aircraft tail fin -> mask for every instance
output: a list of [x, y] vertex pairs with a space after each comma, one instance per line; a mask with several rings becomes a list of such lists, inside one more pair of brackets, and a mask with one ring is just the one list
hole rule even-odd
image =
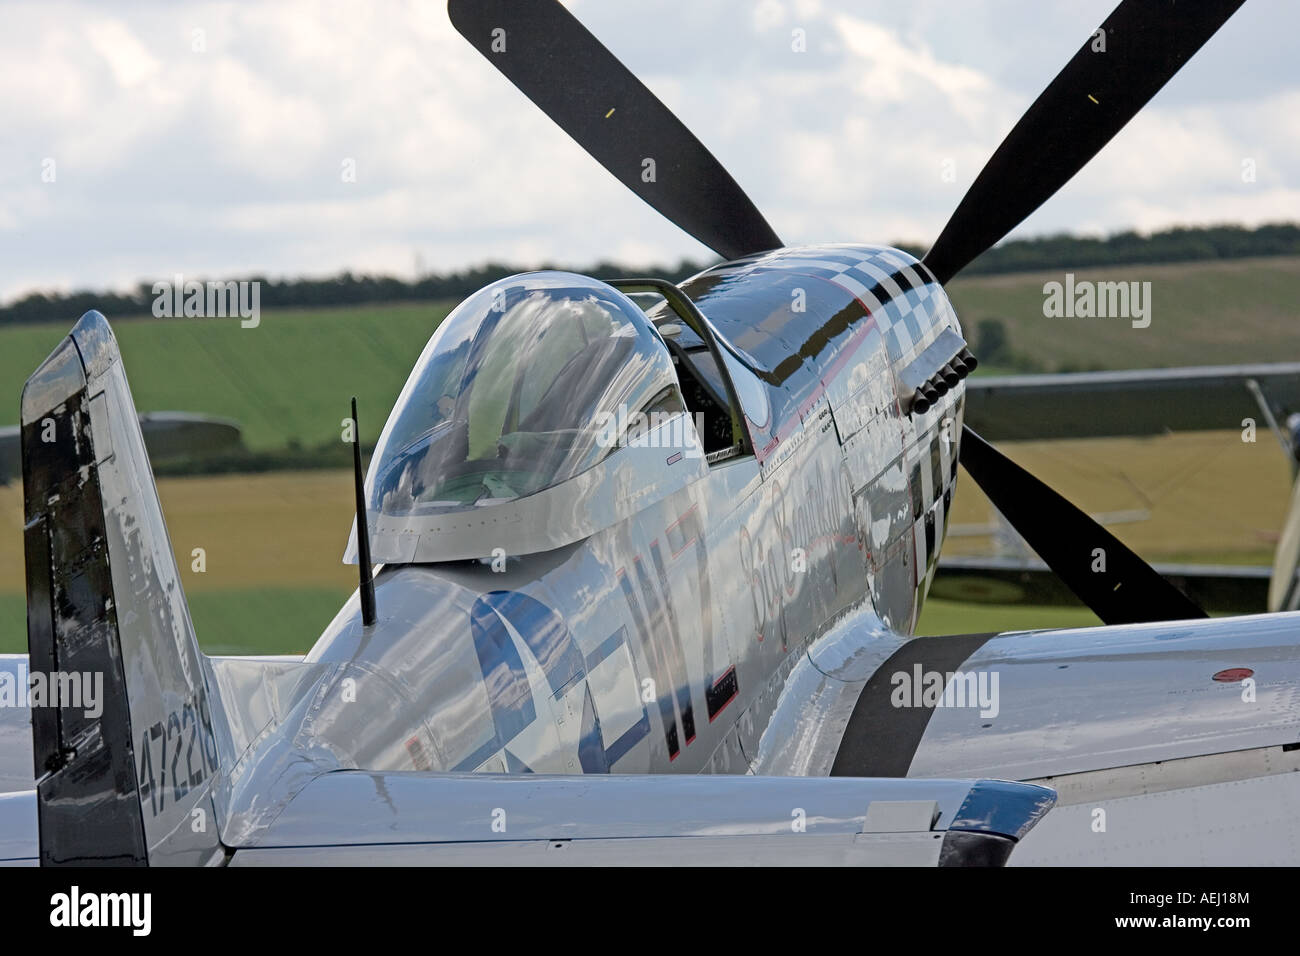
[[25, 549], [33, 739], [42, 865], [123, 865], [209, 863], [223, 860], [216, 809], [219, 757], [204, 659], [198, 647], [116, 340], [104, 316], [94, 311], [86, 313], [23, 387], [21, 432], [25, 517]]

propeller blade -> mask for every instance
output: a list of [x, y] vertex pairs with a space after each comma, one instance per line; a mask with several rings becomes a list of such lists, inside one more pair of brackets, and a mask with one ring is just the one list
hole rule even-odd
[[557, 0], [449, 0], [448, 9], [453, 26], [493, 65], [616, 178], [680, 228], [728, 260], [779, 247], [783, 244], [735, 180], [680, 121]]
[[945, 282], [1006, 235], [1090, 161], [1245, 1], [1233, 0], [1123, 0], [1103, 23], [1105, 50], [1100, 50], [1101, 34], [1094, 33], [1032, 105], [1000, 145], [972, 185], [923, 261], [941, 282]]
[[1202, 618], [1205, 612], [1093, 519], [1055, 491], [992, 447], [965, 425], [959, 453], [960, 462], [998, 510], [1081, 601], [1107, 625]]

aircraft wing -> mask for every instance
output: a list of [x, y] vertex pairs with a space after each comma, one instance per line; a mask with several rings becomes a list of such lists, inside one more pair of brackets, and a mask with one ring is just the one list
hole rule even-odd
[[1272, 413], [1300, 411], [1300, 362], [1008, 376], [974, 376], [966, 380], [965, 423], [988, 440], [1035, 440], [1156, 435], [1171, 431], [1240, 429], [1244, 418], [1253, 418], [1263, 425], [1259, 395], [1263, 395]]
[[[232, 773], [221, 826], [224, 863], [231, 865], [849, 865], [956, 866], [1003, 865], [1015, 846], [1054, 804], [1051, 789], [1002, 781], [808, 778], [702, 775], [583, 775], [384, 773], [344, 770], [321, 772], [287, 791], [260, 788], [259, 777]], [[36, 865], [41, 855], [29, 709], [0, 707], [0, 865]], [[311, 668], [292, 657], [210, 658], [217, 681], [232, 691], [240, 680], [246, 692], [238, 703], [258, 726], [276, 719], [282, 680], [292, 683], [295, 672]], [[0, 655], [0, 673], [26, 684], [27, 655]]]
[[[805, 706], [776, 714], [759, 747], [758, 773], [829, 772], [832, 776], [993, 777], [1047, 786], [1059, 793], [1058, 805], [1015, 853], [1016, 864], [1203, 865], [1294, 864], [1300, 840], [1300, 613], [1010, 633], [897, 639], [889, 650], [859, 624], [813, 650], [803, 673], [789, 678], [801, 684]], [[815, 737], [797, 728], [819, 726]]]
[[325, 774], [310, 782], [269, 827], [233, 849], [232, 865], [426, 865], [430, 864], [547, 865], [872, 865], [941, 866], [1000, 865], [1022, 837], [1051, 806], [1055, 797], [1049, 789], [994, 781], [783, 778], [724, 775], [469, 775], [345, 771]]
[[[585, 776], [343, 772], [321, 772], [289, 791], [258, 790], [260, 779], [232, 774], [230, 794], [246, 793], [256, 812], [239, 813], [236, 799], [224, 806], [231, 818], [221, 820], [225, 862], [231, 865], [886, 865], [931, 866], [1003, 865], [1016, 844], [1053, 805], [1051, 789], [989, 780], [940, 780], [799, 778], [699, 775], [591, 775]], [[19, 705], [0, 707], [0, 865], [35, 865], [41, 859], [30, 709]], [[308, 666], [289, 656], [209, 658], [222, 688], [243, 690], [237, 704], [258, 728], [277, 719], [281, 690]], [[27, 655], [0, 655], [0, 688], [27, 686]]]
[[[878, 865], [941, 866], [1000, 865], [1053, 804], [1054, 792], [1042, 787], [989, 780], [849, 779], [695, 775], [640, 776], [458, 775], [340, 771], [319, 774], [257, 820], [271, 823], [227, 826], [227, 862], [232, 865], [791, 865]], [[40, 855], [30, 709], [20, 705], [0, 707], [0, 865], [36, 865]], [[212, 658], [216, 671], [260, 672], [259, 693], [245, 701], [254, 712], [274, 711], [273, 673], [293, 670], [297, 657]], [[27, 655], [0, 655], [0, 689], [27, 687]]]
[[[224, 862], [233, 866], [374, 865], [619, 865], [720, 866], [755, 865], [999, 866], [1055, 801], [1047, 788], [998, 781], [765, 778], [730, 775], [596, 775], [580, 776], [339, 772], [320, 775], [287, 804], [273, 825], [239, 845], [227, 847]], [[0, 795], [0, 865], [36, 865], [40, 858], [36, 790]]]

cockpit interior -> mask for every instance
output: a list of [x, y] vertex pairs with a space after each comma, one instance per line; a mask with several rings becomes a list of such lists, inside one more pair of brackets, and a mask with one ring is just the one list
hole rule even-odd
[[624, 284], [641, 302], [599, 280], [564, 272], [539, 272], [500, 280], [472, 296], [455, 309], [435, 331], [401, 393], [376, 447], [366, 492], [370, 510], [392, 516], [443, 513], [524, 498], [591, 469], [627, 438], [625, 422], [650, 421], [688, 411], [703, 433], [688, 425], [690, 441], [713, 462], [751, 451], [732, 381], [720, 368], [718, 345], [706, 322], [671, 284], [646, 279]]

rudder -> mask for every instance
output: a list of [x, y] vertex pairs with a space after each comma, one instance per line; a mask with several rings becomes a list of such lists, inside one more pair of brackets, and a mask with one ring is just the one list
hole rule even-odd
[[[225, 859], [219, 838], [215, 795], [220, 763], [204, 661], [198, 648], [139, 425], [115, 339], [103, 315], [89, 311], [26, 383], [21, 401], [29, 660], [33, 679], [32, 723], [42, 865], [204, 864]], [[38, 674], [46, 679], [46, 702], [35, 699]], [[69, 691], [80, 685], [82, 699], [71, 701]]]

